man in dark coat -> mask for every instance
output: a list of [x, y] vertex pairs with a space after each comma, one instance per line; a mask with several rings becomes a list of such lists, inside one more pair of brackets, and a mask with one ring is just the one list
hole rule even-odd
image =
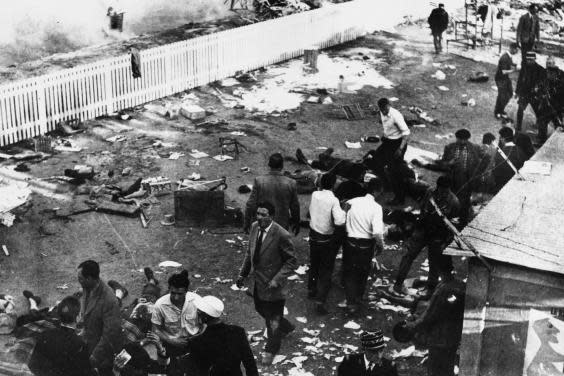
[[548, 123], [552, 122], [553, 126], [556, 128], [562, 127], [562, 115], [564, 112], [564, 72], [557, 67], [553, 56], [548, 56], [546, 63], [546, 74], [545, 81], [540, 85], [540, 89], [538, 94], [539, 98], [539, 111], [537, 119], [538, 129], [538, 140], [540, 144], [547, 140], [548, 133]]
[[252, 274], [250, 290], [253, 294], [256, 311], [265, 319], [267, 328], [268, 338], [262, 360], [263, 364], [271, 364], [274, 356], [280, 349], [282, 337], [295, 329], [295, 326], [283, 317], [286, 297], [285, 286], [288, 278], [297, 266], [294, 246], [289, 233], [272, 219], [276, 214], [274, 206], [268, 202], [257, 203], [257, 220], [251, 227], [249, 238], [249, 245], [237, 281], [237, 286], [242, 287], [246, 277]]
[[421, 217], [413, 234], [406, 243], [407, 253], [402, 257], [394, 285], [390, 287], [389, 292], [397, 296], [404, 296], [403, 284], [407, 276], [413, 262], [424, 248], [428, 247], [429, 272], [427, 283], [427, 293], [429, 297], [437, 285], [439, 274], [452, 272], [453, 268], [451, 257], [442, 254], [444, 249], [452, 240], [452, 234], [430, 201], [432, 198], [443, 214], [450, 220], [458, 215], [460, 207], [459, 200], [450, 189], [451, 183], [449, 177], [442, 176], [437, 179], [437, 188], [429, 192], [422, 202]]
[[537, 15], [538, 9], [536, 4], [530, 4], [528, 12], [520, 17], [516, 32], [516, 40], [521, 49], [522, 55], [522, 61], [525, 61], [527, 52], [532, 51], [534, 48], [536, 42], [540, 41], [540, 26], [539, 19]]
[[188, 346], [190, 353], [189, 360], [202, 375], [211, 376], [242, 376], [241, 363], [245, 367], [245, 376], [258, 376], [257, 366], [244, 329], [238, 326], [227, 324], [221, 321], [224, 306], [221, 300], [211, 295], [195, 299], [199, 323], [205, 328], [202, 334], [192, 337], [189, 341]]
[[292, 224], [292, 229], [295, 234], [299, 233], [300, 211], [300, 207], [297, 194], [297, 186], [296, 181], [288, 177], [284, 176], [282, 172], [284, 164], [283, 158], [280, 153], [275, 153], [270, 156], [268, 164], [270, 170], [268, 174], [256, 177], [253, 186], [250, 197], [246, 204], [245, 221], [245, 232], [248, 232], [255, 216], [258, 202], [270, 201], [274, 205], [276, 213], [274, 221], [288, 231]]
[[368, 331], [364, 331], [359, 335], [364, 353], [346, 355], [337, 370], [337, 376], [396, 376], [398, 375], [396, 366], [393, 361], [383, 357], [383, 353], [386, 346], [382, 331], [378, 330], [372, 332]]
[[[499, 132], [500, 137], [499, 142], [499, 146], [507, 158], [518, 171], [523, 165], [527, 158], [521, 148], [515, 145], [513, 129], [509, 127], [502, 127]], [[505, 158], [498, 152], [495, 157], [495, 166], [493, 170], [493, 174], [495, 181], [495, 186], [496, 192], [502, 189], [505, 184], [512, 178], [515, 173]]]
[[448, 14], [444, 8], [444, 4], [439, 3], [437, 8], [433, 9], [429, 17], [428, 18], [428, 22], [432, 33], [435, 51], [438, 55], [442, 50], [442, 35], [444, 31], [448, 28], [449, 18]]
[[423, 336], [429, 349], [429, 354], [427, 363], [429, 376], [453, 376], [457, 350], [460, 343], [463, 323], [465, 293], [466, 287], [464, 283], [454, 278], [452, 274], [446, 273], [441, 276], [441, 282], [434, 292], [424, 313], [414, 321], [407, 323], [408, 330]]
[[80, 301], [72, 295], [63, 299], [57, 306], [57, 314], [60, 321], [54, 329], [49, 329], [36, 336], [36, 344], [28, 365], [33, 374], [39, 376], [94, 376], [94, 371], [90, 364], [88, 350], [86, 344], [80, 339], [76, 333], [76, 320], [80, 310]]
[[496, 85], [498, 90], [498, 94], [494, 111], [496, 118], [501, 119], [507, 118], [505, 108], [513, 96], [513, 88], [511, 79], [509, 75], [516, 71], [516, 64], [512, 61], [512, 56], [516, 55], [518, 50], [518, 43], [511, 43], [509, 50], [502, 55], [499, 60], [495, 78]]
[[81, 312], [80, 317], [83, 330], [81, 334], [87, 345], [91, 365], [96, 368], [101, 376], [112, 375], [113, 361], [114, 357], [122, 349], [122, 333], [119, 303], [112, 289], [99, 278], [100, 269], [97, 262], [88, 260], [78, 266], [78, 280], [84, 291], [81, 303]]
[[515, 128], [517, 132], [521, 132], [524, 112], [528, 105], [530, 104], [537, 118], [544, 116], [539, 110], [540, 87], [546, 79], [546, 72], [543, 67], [536, 63], [536, 54], [533, 52], [527, 52], [525, 62], [522, 66], [519, 75], [516, 88], [516, 94], [518, 97], [518, 108]]
[[452, 186], [452, 190], [458, 198], [460, 203], [460, 221], [461, 225], [467, 225], [470, 216], [471, 204], [470, 200], [473, 189], [479, 182], [479, 179], [482, 172], [481, 169], [484, 166], [483, 159], [488, 157], [479, 146], [469, 141], [471, 134], [467, 129], [460, 129], [455, 134], [456, 142], [446, 145], [441, 160], [437, 163], [448, 170]]

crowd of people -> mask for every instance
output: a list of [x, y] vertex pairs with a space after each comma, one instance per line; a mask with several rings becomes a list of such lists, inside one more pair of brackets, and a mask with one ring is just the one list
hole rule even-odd
[[[497, 193], [534, 153], [533, 141], [522, 130], [523, 111], [530, 104], [536, 112], [540, 142], [546, 139], [548, 122], [559, 127], [564, 90], [564, 73], [556, 67], [553, 57], [548, 59], [546, 69], [537, 64], [533, 49], [539, 33], [535, 6], [518, 22], [517, 39], [501, 57], [495, 77], [499, 93], [494, 111], [496, 118], [508, 120], [505, 108], [514, 95], [510, 75], [517, 70], [513, 58], [521, 48], [523, 62], [517, 82], [518, 109], [515, 129], [505, 124], [498, 130], [498, 141], [493, 133], [483, 134], [481, 144], [474, 143], [469, 129], [457, 129], [454, 142], [446, 145], [440, 159], [420, 166], [441, 173], [434, 187], [419, 180], [413, 168], [404, 158], [411, 134], [402, 114], [385, 97], [377, 101], [383, 134], [380, 145], [357, 161], [335, 158], [332, 148], [320, 154], [317, 161], [308, 160], [298, 148], [296, 159], [310, 168], [309, 173], [296, 176], [284, 172], [284, 157], [279, 153], [272, 154], [268, 162], [269, 172], [255, 179], [245, 210], [244, 230], [249, 236], [248, 246], [236, 280], [238, 288], [248, 287], [257, 314], [265, 320], [266, 342], [259, 361], [268, 367], [281, 349], [283, 339], [297, 327], [284, 314], [288, 290], [288, 278], [298, 266], [293, 236], [298, 234], [302, 225], [297, 180], [305, 176], [314, 182], [309, 206], [309, 272], [306, 292], [318, 315], [325, 316], [333, 310], [328, 301], [338, 253], [343, 250], [339, 283], [343, 287], [346, 315], [357, 317], [367, 308], [365, 303], [375, 259], [384, 249], [387, 223], [401, 227], [405, 250], [393, 282], [384, 293], [397, 300], [408, 299], [405, 282], [414, 261], [423, 250], [428, 250], [429, 269], [425, 288], [419, 291], [417, 299], [429, 301], [426, 310], [396, 324], [393, 334], [400, 343], [423, 337], [429, 352], [428, 367], [430, 376], [452, 376], [461, 335], [465, 289], [464, 283], [454, 277], [452, 260], [442, 252], [456, 238], [453, 229], [462, 230], [473, 218], [472, 199], [474, 193]], [[190, 290], [189, 274], [186, 270], [170, 275], [166, 293], [150, 268], [145, 268], [146, 282], [138, 299], [125, 308], [122, 304], [129, 292], [119, 281], [101, 281], [99, 264], [91, 259], [78, 264], [77, 277], [82, 291], [64, 298], [53, 307], [40, 309], [41, 299], [28, 290], [23, 293], [29, 303], [29, 313], [17, 316], [12, 296], [0, 295], [1, 331], [14, 333], [20, 341], [20, 356], [34, 374], [43, 376], [116, 375], [127, 376], [157, 374], [180, 375], [234, 376], [258, 374], [257, 364], [244, 328], [223, 322], [224, 301], [214, 296], [201, 296]], [[340, 376], [362, 375], [397, 376], [396, 365], [383, 356], [386, 344], [382, 330], [366, 327], [359, 338], [362, 352], [345, 356], [337, 371]], [[442, 34], [448, 26], [448, 15], [440, 3], [429, 18], [437, 54], [442, 51]], [[409, 195], [418, 202], [421, 211], [416, 215], [401, 210]], [[384, 207], [380, 202], [384, 191], [391, 191], [394, 196]]]

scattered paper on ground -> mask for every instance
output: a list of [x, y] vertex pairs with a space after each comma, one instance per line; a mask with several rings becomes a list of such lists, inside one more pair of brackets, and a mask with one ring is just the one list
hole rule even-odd
[[164, 261], [159, 264], [159, 267], [163, 268], [170, 267], [177, 268], [182, 266], [183, 265], [179, 263], [174, 261]]
[[391, 354], [392, 359], [404, 358], [411, 357], [423, 357], [427, 356], [428, 351], [427, 350], [421, 351], [423, 350], [417, 350], [414, 345], [413, 345], [409, 347], [401, 350], [402, 351], [393, 350]]
[[356, 330], [360, 329], [360, 325], [357, 323], [353, 321], [348, 321], [344, 326], [344, 328], [355, 330]]

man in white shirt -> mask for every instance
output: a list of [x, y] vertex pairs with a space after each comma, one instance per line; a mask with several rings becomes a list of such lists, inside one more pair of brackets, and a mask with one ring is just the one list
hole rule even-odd
[[343, 268], [348, 314], [356, 314], [359, 310], [361, 300], [365, 290], [374, 254], [379, 254], [383, 249], [383, 238], [384, 228], [382, 207], [376, 202], [376, 198], [382, 193], [382, 181], [378, 178], [372, 178], [366, 186], [368, 192], [365, 196], [352, 199], [347, 202], [350, 207], [346, 216], [346, 224], [347, 236], [343, 248]]
[[197, 311], [194, 302], [198, 295], [188, 291], [190, 283], [187, 270], [184, 270], [180, 273], [173, 274], [168, 281], [169, 289], [169, 293], [163, 296], [156, 301], [154, 305], [152, 319], [153, 332], [157, 335], [164, 346], [167, 354], [171, 357], [171, 362], [169, 367], [170, 371], [169, 375], [182, 375], [182, 356], [187, 353], [186, 346], [188, 342], [188, 337], [197, 334], [200, 330], [197, 321]]
[[310, 265], [308, 283], [308, 297], [315, 300], [317, 314], [328, 314], [325, 304], [331, 285], [331, 279], [338, 250], [339, 244], [335, 236], [335, 226], [343, 226], [345, 223], [346, 215], [340, 206], [339, 200], [335, 196], [332, 190], [336, 181], [336, 176], [333, 174], [323, 174], [320, 180], [320, 186], [321, 190], [317, 191], [312, 194], [311, 201], [309, 208], [310, 218], [310, 232], [309, 236], [310, 254]]
[[375, 160], [382, 161], [376, 167], [378, 170], [374, 172], [383, 179], [387, 177], [395, 196], [389, 203], [391, 205], [402, 205], [405, 200], [406, 190], [402, 180], [402, 167], [403, 159], [407, 146], [410, 131], [401, 113], [397, 110], [391, 107], [388, 98], [381, 98], [378, 102], [383, 130], [382, 144], [379, 147], [372, 155]]

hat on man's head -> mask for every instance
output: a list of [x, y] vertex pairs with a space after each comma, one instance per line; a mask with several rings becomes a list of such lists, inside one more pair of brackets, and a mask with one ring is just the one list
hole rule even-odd
[[211, 317], [215, 318], [219, 318], [222, 314], [224, 309], [224, 305], [222, 301], [216, 297], [212, 296], [205, 296], [203, 297], [199, 297], [195, 299], [194, 304], [198, 310], [205, 313]]
[[466, 140], [470, 139], [471, 135], [470, 131], [466, 129], [463, 128], [455, 132], [455, 137], [458, 139]]
[[514, 132], [512, 128], [510, 127], [505, 126], [500, 129], [499, 132], [500, 137], [507, 140], [508, 139], [512, 139], [514, 136]]
[[526, 59], [529, 60], [535, 60], [536, 58], [536, 53], [531, 51], [528, 51], [526, 54]]
[[383, 334], [383, 333], [380, 329], [375, 331], [364, 331], [360, 334], [360, 338], [362, 346], [364, 350], [369, 350], [374, 351], [383, 349], [386, 345]]

